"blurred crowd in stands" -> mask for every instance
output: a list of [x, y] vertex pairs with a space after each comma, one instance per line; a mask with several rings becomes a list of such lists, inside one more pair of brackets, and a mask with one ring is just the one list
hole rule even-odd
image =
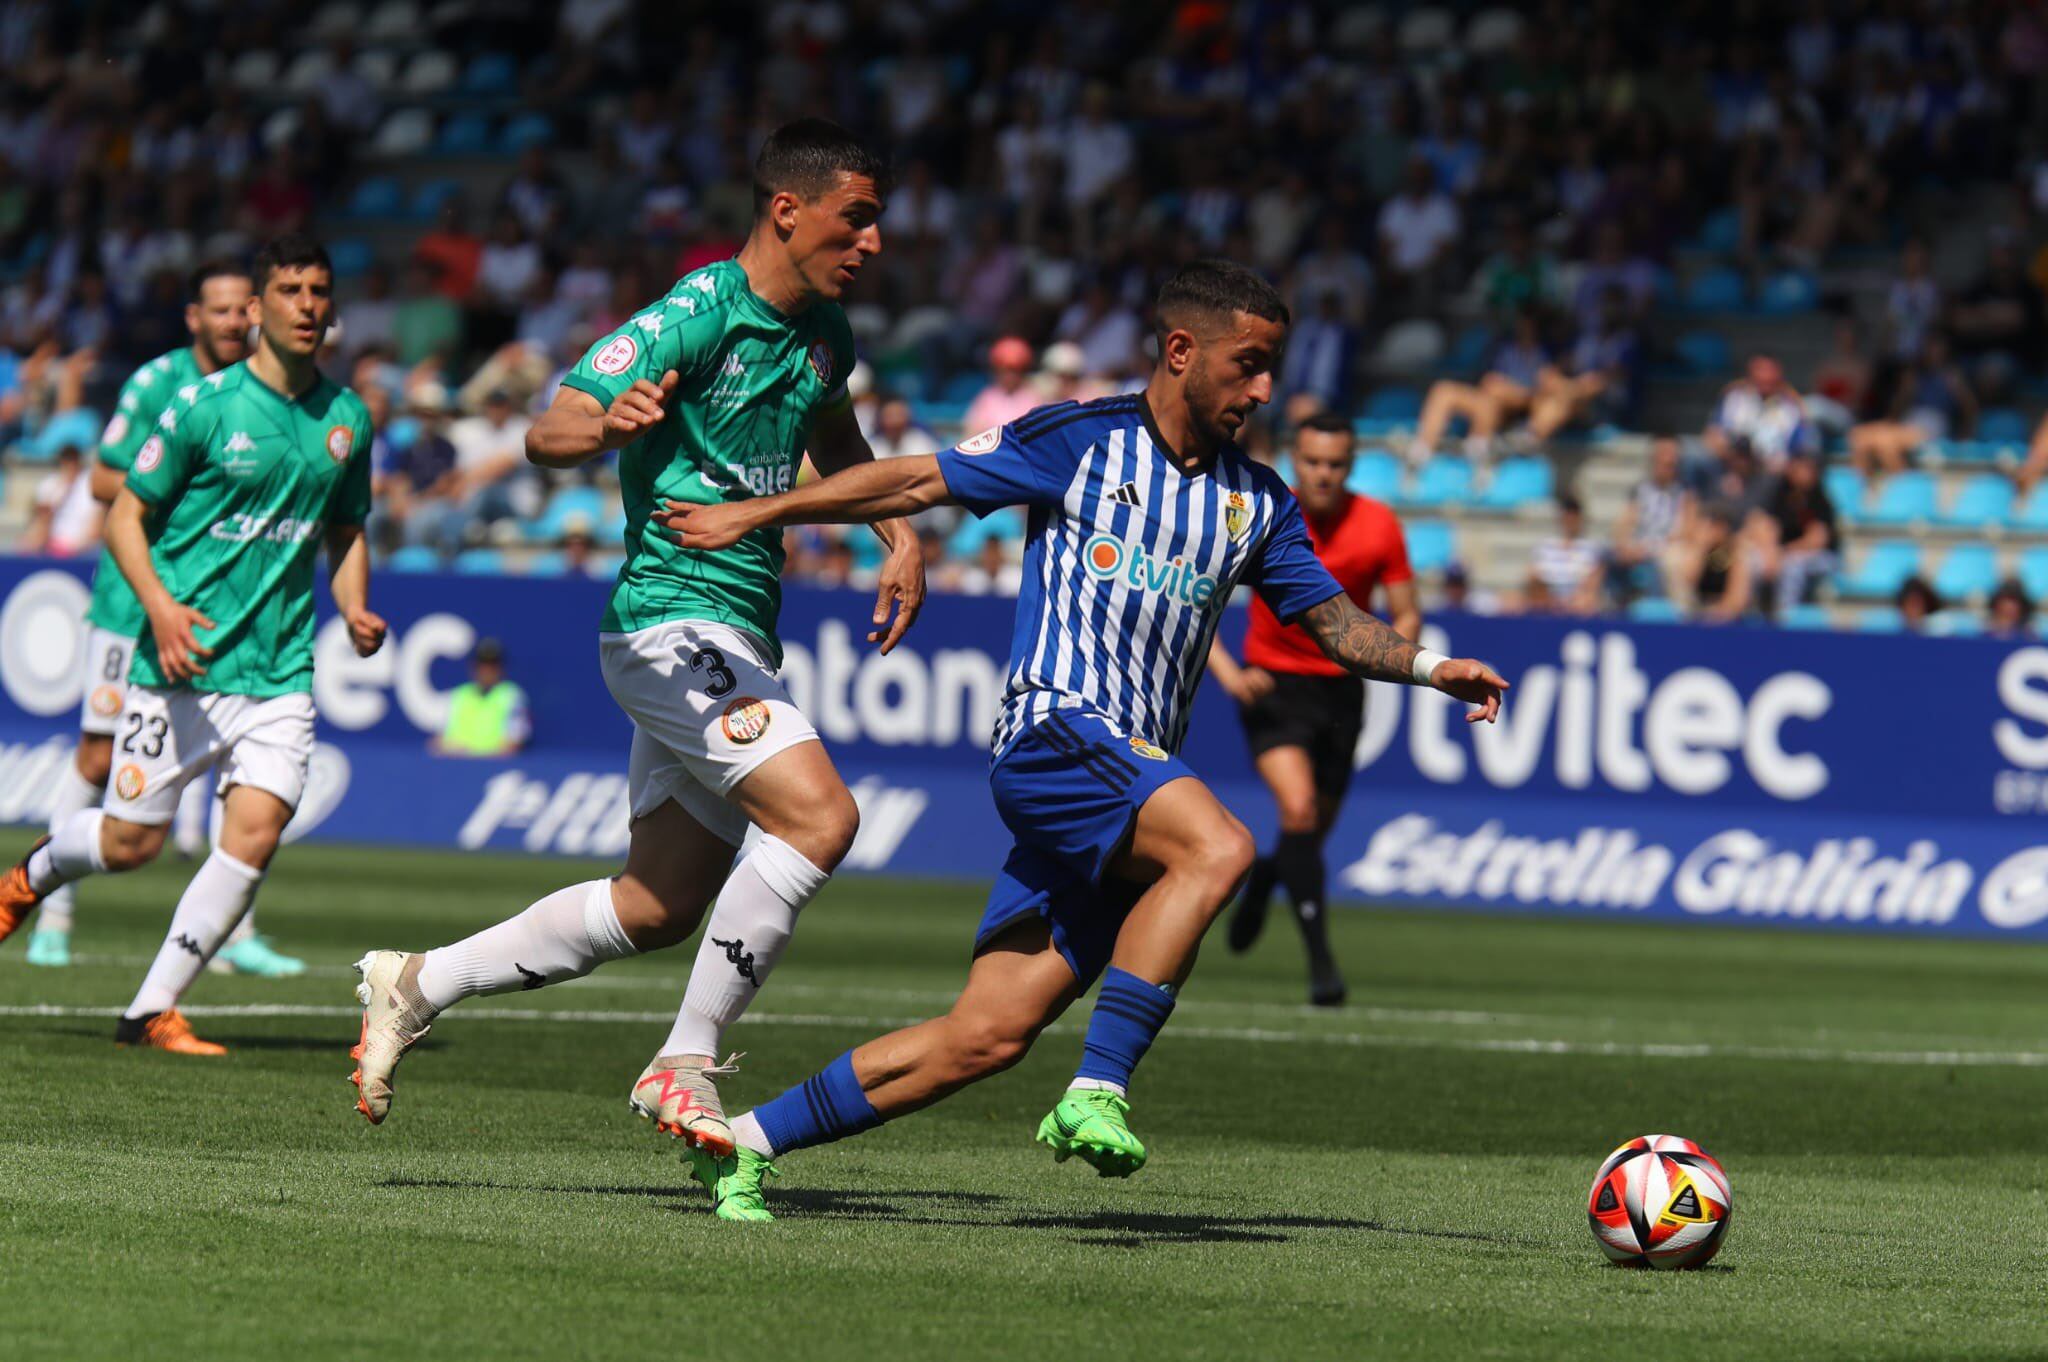
[[[1510, 460], [1556, 458], [1563, 445], [1646, 428], [1647, 395], [1660, 382], [1732, 381], [1706, 423], [1654, 439], [1646, 479], [1596, 545], [1569, 490], [1521, 588], [1478, 602], [1503, 608], [1597, 609], [1654, 599], [1709, 618], [1784, 613], [1838, 580], [1845, 490], [1873, 500], [1958, 442], [1980, 442], [2018, 507], [2048, 471], [2048, 426], [2025, 453], [2048, 334], [2048, 9], [2025, 0], [1753, 0], [1364, 6], [1329, 0], [768, 0], [753, 6], [623, 0], [242, 0], [104, 4], [5, 0], [0, 23], [0, 436], [38, 480], [26, 548], [66, 553], [91, 543], [93, 508], [72, 491], [114, 389], [133, 365], [183, 342], [181, 272], [284, 228], [311, 225], [334, 246], [343, 300], [333, 370], [364, 392], [379, 420], [377, 545], [398, 565], [608, 572], [621, 523], [604, 467], [546, 477], [521, 457], [524, 430], [568, 362], [691, 269], [736, 250], [752, 212], [746, 169], [764, 132], [789, 116], [822, 112], [875, 137], [897, 168], [879, 257], [849, 309], [865, 359], [856, 379], [864, 424], [879, 456], [923, 451], [1048, 401], [1129, 389], [1149, 368], [1150, 296], [1165, 273], [1198, 253], [1242, 259], [1281, 282], [1296, 314], [1277, 403], [1251, 438], [1271, 458], [1307, 410], [1370, 416], [1391, 374], [1416, 395], [1360, 431], [1403, 461], [1406, 488], [1434, 461], [1464, 459], [1479, 490]], [[934, 515], [921, 527], [942, 588], [1003, 591], [1015, 582], [1018, 524]], [[1808, 374], [1737, 354], [1701, 323], [1743, 312], [1830, 324], [1834, 349]], [[874, 561], [865, 535], [792, 534], [790, 572], [810, 580], [856, 580]], [[1943, 205], [1993, 192], [1968, 272], [1942, 276], [1931, 236], [1954, 227]], [[1860, 311], [1828, 287], [1843, 260], [1888, 277]], [[1456, 560], [1439, 565], [1447, 595], [1472, 601]], [[1503, 495], [1494, 509], [1552, 514]], [[1923, 611], [1901, 583], [1901, 619]]]

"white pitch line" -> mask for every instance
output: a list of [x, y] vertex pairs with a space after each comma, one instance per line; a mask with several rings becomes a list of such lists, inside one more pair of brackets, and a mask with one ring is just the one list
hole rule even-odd
[[[1194, 1026], [1178, 1026], [1167, 1032], [1174, 1037], [1262, 1044], [1326, 1044], [1360, 1048], [1431, 1049], [1538, 1056], [1673, 1059], [1732, 1059], [1921, 1067], [2048, 1067], [2048, 1052], [1947, 1050], [1943, 1051], [1829, 1050], [1824, 1048], [1568, 1041], [1533, 1037], [1467, 1038]], [[669, 1012], [517, 1009], [485, 1006], [465, 1008], [455, 1015], [465, 1020], [532, 1023], [653, 1025], [673, 1022]], [[246, 1004], [181, 1008], [191, 1017], [248, 1017], [359, 1018], [360, 1008], [328, 1005]], [[749, 1013], [740, 1024], [821, 1027], [893, 1028], [911, 1024], [924, 1018], [773, 1012]], [[42, 1004], [0, 1006], [0, 1017], [113, 1019], [121, 1015], [121, 1008]], [[1078, 1034], [1082, 1027], [1057, 1023], [1046, 1030], [1053, 1034]]]

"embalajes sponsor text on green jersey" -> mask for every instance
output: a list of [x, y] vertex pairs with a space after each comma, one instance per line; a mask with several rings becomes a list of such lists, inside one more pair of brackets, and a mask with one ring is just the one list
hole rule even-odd
[[[314, 638], [314, 563], [329, 525], [363, 525], [370, 508], [371, 418], [358, 396], [324, 377], [293, 399], [257, 378], [245, 361], [203, 378], [190, 402], [180, 398], [160, 416], [157, 429], [139, 447], [125, 485], [151, 507], [152, 561], [170, 596], [213, 620], [213, 628], [196, 630], [198, 641], [212, 651], [194, 689], [263, 697], [310, 689]], [[130, 673], [133, 683], [165, 687], [150, 629], [144, 624]]]
[[[138, 368], [121, 387], [115, 411], [104, 430], [96, 453], [100, 463], [123, 474], [129, 471], [137, 451], [156, 426], [160, 413], [182, 395], [187, 402], [198, 393], [194, 386], [203, 378], [190, 345], [157, 357]], [[104, 547], [94, 574], [87, 621], [99, 628], [132, 639], [146, 623], [143, 609], [112, 557], [111, 550]]]
[[603, 630], [629, 632], [674, 619], [703, 619], [741, 627], [764, 638], [781, 662], [776, 630], [784, 555], [780, 530], [760, 530], [728, 548], [709, 553], [683, 549], [649, 521], [665, 499], [709, 505], [785, 491], [794, 486], [814, 414], [846, 399], [844, 385], [855, 359], [851, 331], [838, 304], [822, 302], [785, 316], [753, 291], [739, 262], [731, 259], [700, 269], [590, 349], [563, 380], [607, 406], [638, 379], [658, 384], [669, 369], [680, 378], [661, 424], [620, 451], [619, 473], [627, 521], [625, 560], [604, 614]]

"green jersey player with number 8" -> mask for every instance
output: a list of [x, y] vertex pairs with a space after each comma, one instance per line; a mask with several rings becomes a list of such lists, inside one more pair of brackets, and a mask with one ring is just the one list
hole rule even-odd
[[[636, 726], [628, 763], [632, 838], [622, 874], [562, 889], [467, 939], [423, 954], [373, 950], [360, 963], [359, 1109], [375, 1124], [389, 1112], [394, 1066], [440, 1012], [463, 998], [573, 980], [605, 962], [687, 939], [716, 897], [674, 1028], [629, 1091], [630, 1108], [692, 1147], [724, 1157], [733, 1147], [714, 1080], [724, 1030], [746, 1009], [781, 955], [799, 913], [851, 847], [859, 814], [843, 781], [778, 676], [781, 536], [764, 532], [710, 554], [683, 550], [650, 519], [665, 501], [713, 505], [792, 489], [806, 451], [824, 475], [872, 459], [844, 387], [855, 356], [839, 299], [881, 245], [882, 167], [869, 151], [836, 125], [809, 118], [771, 134], [754, 166], [755, 225], [737, 257], [692, 273], [584, 355], [527, 438], [532, 462], [567, 469], [617, 449], [629, 552], [600, 625], [600, 663], [608, 689]], [[876, 526], [887, 550], [870, 639], [888, 652], [915, 618], [925, 590], [918, 541], [904, 520]], [[750, 823], [759, 833], [734, 865]]]

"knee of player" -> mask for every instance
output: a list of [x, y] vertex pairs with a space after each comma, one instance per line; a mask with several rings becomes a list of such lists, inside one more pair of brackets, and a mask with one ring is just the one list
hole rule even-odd
[[1226, 814], [1202, 841], [1203, 863], [1204, 870], [1226, 887], [1234, 887], [1248, 872], [1256, 857], [1256, 845], [1250, 833], [1240, 821]]
[[859, 808], [849, 791], [842, 786], [833, 795], [821, 798], [806, 819], [796, 838], [787, 838], [818, 870], [830, 873], [845, 859], [857, 836], [860, 824]]
[[1319, 831], [1321, 811], [1313, 794], [1305, 797], [1286, 798], [1278, 801], [1277, 807], [1279, 828], [1284, 833], [1311, 833]]
[[135, 869], [150, 862], [159, 854], [167, 836], [167, 827], [135, 824], [109, 817], [102, 821], [102, 858], [108, 871], [117, 873]]

